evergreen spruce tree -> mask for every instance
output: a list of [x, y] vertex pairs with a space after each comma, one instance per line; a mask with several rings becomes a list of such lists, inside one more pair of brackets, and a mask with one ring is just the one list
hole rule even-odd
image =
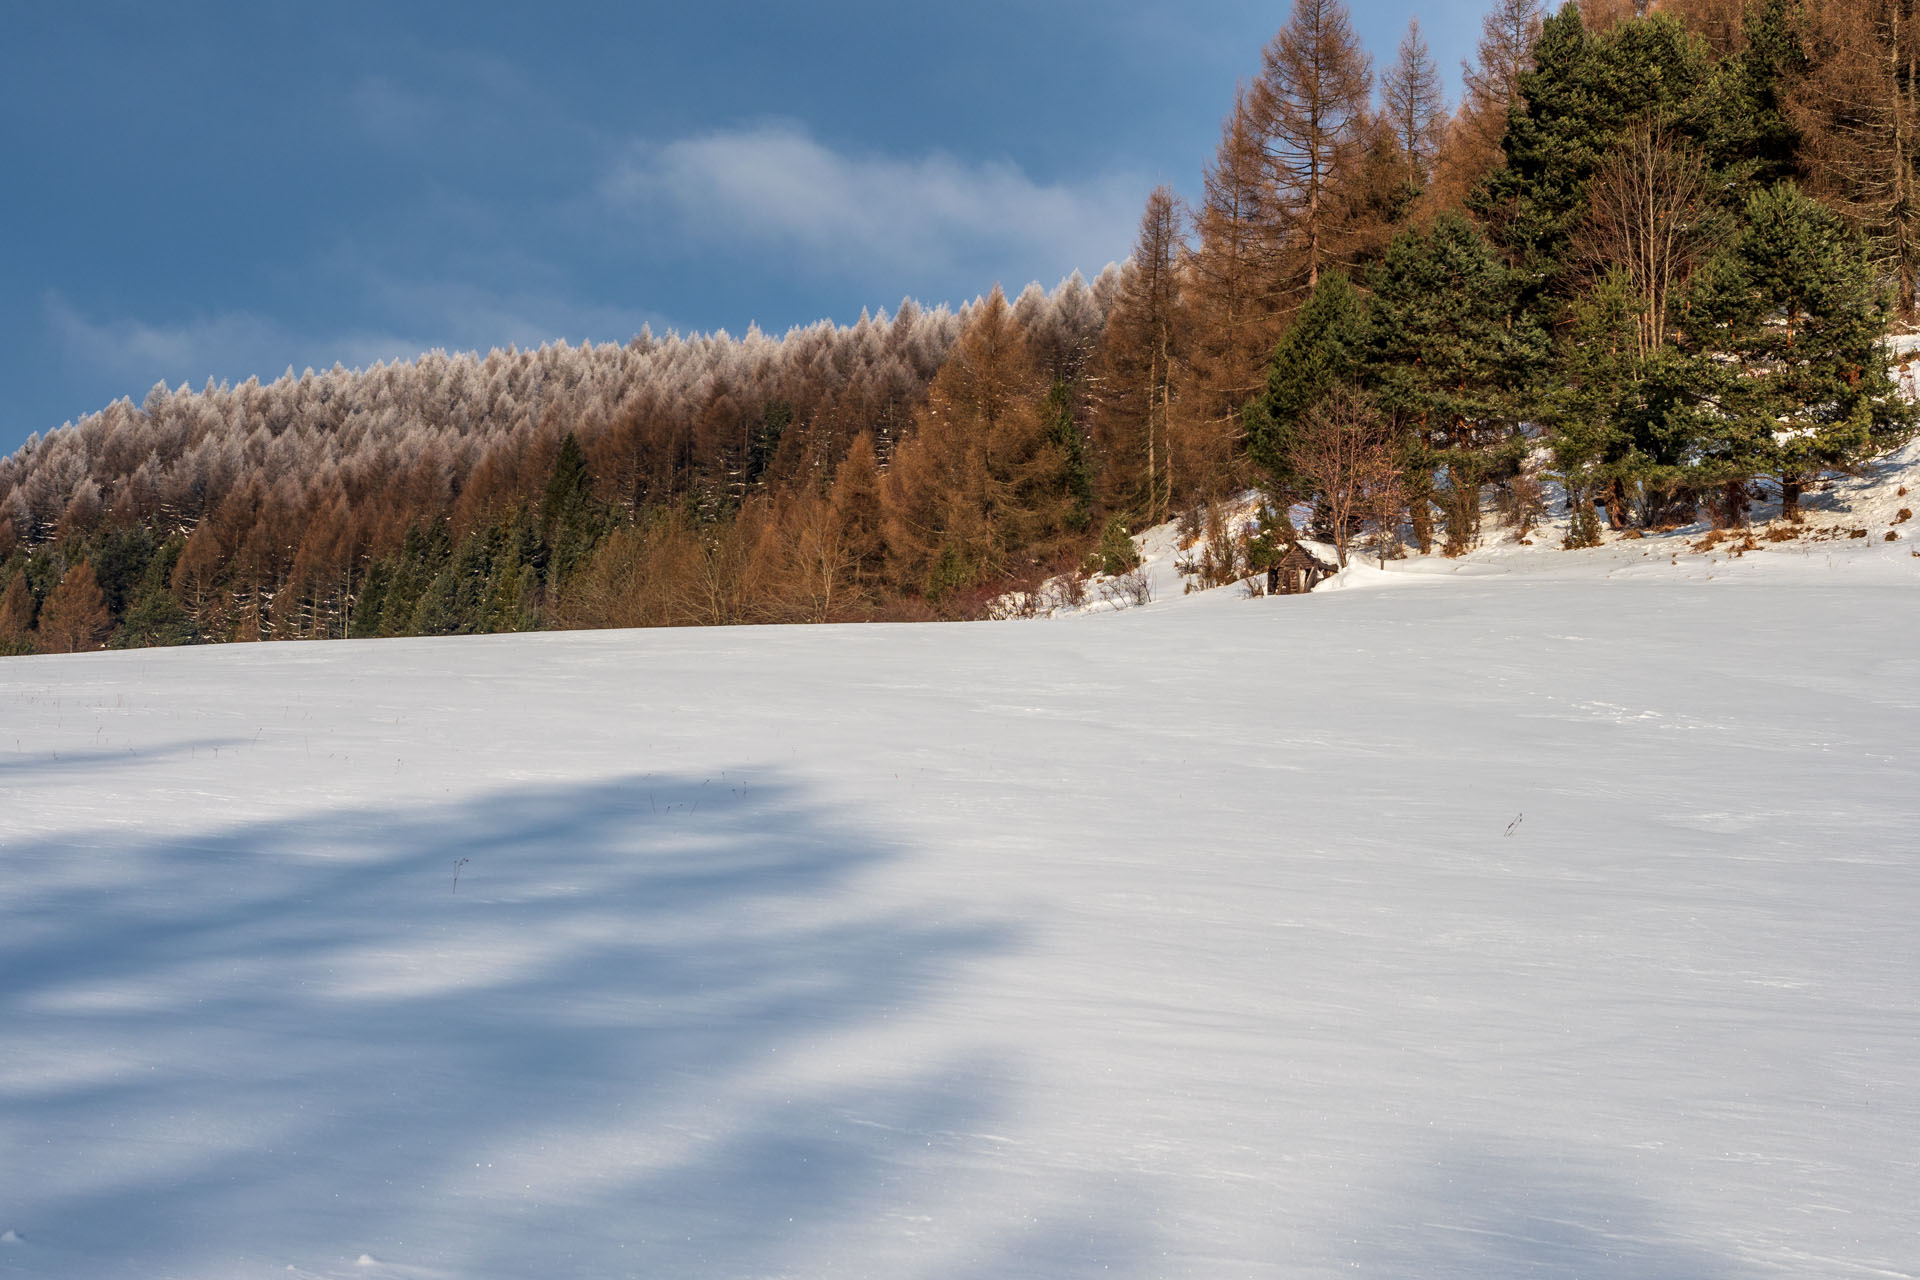
[[1291, 463], [1296, 427], [1305, 414], [1335, 389], [1357, 389], [1363, 381], [1370, 353], [1369, 305], [1345, 274], [1326, 275], [1282, 336], [1270, 364], [1264, 394], [1249, 403], [1244, 416], [1249, 457], [1261, 469], [1272, 492], [1288, 501], [1305, 496], [1302, 480], [1293, 471]]
[[[1521, 426], [1529, 417], [1530, 382], [1546, 355], [1546, 336], [1522, 308], [1521, 274], [1506, 268], [1485, 238], [1459, 214], [1442, 214], [1426, 232], [1407, 232], [1393, 242], [1383, 263], [1371, 273], [1372, 300], [1368, 362], [1376, 401], [1405, 445], [1402, 467], [1415, 534], [1425, 551], [1432, 541], [1425, 505], [1437, 499], [1445, 516], [1446, 551], [1456, 555], [1470, 548], [1479, 533], [1481, 487], [1512, 474], [1529, 448]], [[1447, 480], [1443, 490], [1432, 488], [1441, 472]]]
[[170, 587], [173, 572], [187, 540], [177, 533], [159, 545], [149, 559], [139, 583], [130, 595], [121, 621], [111, 641], [114, 648], [135, 648], [200, 643], [204, 638]]
[[1563, 292], [1575, 235], [1588, 210], [1588, 187], [1604, 158], [1629, 128], [1637, 127], [1693, 139], [1706, 131], [1709, 66], [1706, 45], [1673, 19], [1658, 17], [1623, 22], [1598, 35], [1587, 30], [1577, 3], [1569, 3], [1544, 23], [1531, 70], [1520, 76], [1521, 101], [1510, 111], [1503, 147], [1506, 164], [1492, 173], [1468, 201], [1536, 294]]
[[1075, 416], [1071, 384], [1057, 377], [1049, 389], [1042, 412], [1047, 425], [1047, 440], [1060, 454], [1060, 479], [1071, 502], [1063, 518], [1064, 531], [1076, 533], [1085, 531], [1091, 522], [1093, 503], [1093, 473], [1085, 436]]
[[1683, 340], [1695, 391], [1687, 400], [1699, 428], [1695, 462], [1707, 483], [1734, 483], [1764, 473], [1778, 481], [1784, 513], [1793, 516], [1806, 483], [1823, 471], [1851, 466], [1906, 439], [1914, 428], [1914, 411], [1896, 391], [1882, 343], [1888, 306], [1861, 238], [1835, 212], [1786, 183], [1749, 196], [1741, 230], [1700, 274], [1687, 302]]
[[592, 478], [586, 457], [576, 437], [570, 431], [563, 439], [545, 487], [540, 512], [540, 524], [549, 549], [547, 571], [550, 583], [560, 581], [590, 554], [600, 532], [598, 514], [592, 493]]
[[1615, 270], [1575, 302], [1559, 346], [1548, 390], [1542, 397], [1542, 416], [1549, 422], [1554, 463], [1567, 500], [1570, 523], [1564, 546], [1570, 549], [1599, 545], [1601, 534], [1595, 503], [1605, 501], [1621, 523], [1621, 487], [1635, 475], [1633, 442], [1624, 426], [1631, 419], [1630, 402], [1643, 371], [1637, 343], [1635, 290], [1624, 272]]

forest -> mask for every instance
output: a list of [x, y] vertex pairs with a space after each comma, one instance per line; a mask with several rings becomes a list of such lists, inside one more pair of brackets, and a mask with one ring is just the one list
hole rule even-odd
[[[1148, 195], [1128, 262], [1009, 298], [997, 287], [958, 309], [917, 307], [771, 335], [639, 335], [626, 344], [425, 355], [412, 361], [148, 393], [36, 438], [0, 464], [0, 654], [250, 640], [459, 634], [557, 628], [971, 618], [1043, 581], [1130, 569], [1128, 533], [1179, 517], [1206, 542], [1201, 574], [1214, 583], [1255, 572], [1307, 531], [1348, 555], [1465, 554], [1492, 518], [1527, 534], [1554, 503], [1565, 503], [1567, 547], [1703, 519], [1736, 528], [1764, 496], [1793, 521], [1807, 487], [1903, 443], [1916, 426], [1887, 369], [1886, 334], [1920, 319], [1920, 0], [1495, 1], [1461, 85], [1451, 93], [1415, 23], [1377, 68], [1341, 0], [1296, 0], [1283, 28], [1249, 59], [1192, 203], [1165, 186]], [[1226, 539], [1220, 504], [1252, 488], [1268, 499], [1259, 536]]]

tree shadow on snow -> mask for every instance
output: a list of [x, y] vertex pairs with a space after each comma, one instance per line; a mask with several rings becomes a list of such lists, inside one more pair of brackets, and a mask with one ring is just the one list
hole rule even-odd
[[967, 1141], [1005, 1106], [1010, 1073], [951, 1037], [904, 1048], [884, 1036], [890, 1022], [928, 1012], [969, 962], [1017, 941], [1004, 925], [903, 904], [876, 906], [860, 880], [895, 854], [790, 786], [722, 777], [647, 778], [519, 790], [446, 806], [338, 811], [127, 846], [124, 832], [83, 832], [0, 849], [10, 896], [0, 904], [0, 1170], [0, 1227], [24, 1238], [0, 1251], [0, 1274], [223, 1274], [235, 1268], [296, 1274], [602, 1275], [745, 1276], [832, 1271], [836, 1255], [912, 1257], [909, 1218], [939, 1213], [927, 1152], [949, 1143], [961, 1168], [980, 1165]]
[[1626, 1189], [1595, 1153], [1566, 1152], [1553, 1157], [1506, 1141], [1462, 1142], [1441, 1148], [1408, 1179], [1372, 1194], [1357, 1210], [1340, 1249], [1342, 1264], [1360, 1275], [1429, 1277], [1433, 1280], [1721, 1280], [1751, 1273], [1731, 1260], [1710, 1255], [1669, 1224], [1659, 1206]]

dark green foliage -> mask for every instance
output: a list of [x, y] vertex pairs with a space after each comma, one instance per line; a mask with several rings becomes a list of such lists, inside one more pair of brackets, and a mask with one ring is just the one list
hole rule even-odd
[[1289, 497], [1303, 496], [1302, 483], [1289, 462], [1293, 449], [1295, 428], [1300, 418], [1334, 389], [1359, 387], [1369, 368], [1370, 320], [1368, 303], [1343, 273], [1325, 275], [1278, 343], [1267, 375], [1265, 392], [1248, 405], [1243, 415], [1250, 459], [1263, 470], [1271, 491]]
[[1061, 479], [1072, 503], [1064, 516], [1065, 528], [1074, 533], [1085, 531], [1091, 523], [1093, 507], [1093, 469], [1085, 436], [1074, 414], [1072, 388], [1065, 380], [1056, 378], [1051, 385], [1042, 411], [1046, 424], [1046, 441], [1060, 452], [1061, 460]]
[[753, 487], [761, 485], [776, 454], [782, 437], [793, 421], [793, 405], [786, 401], [774, 401], [766, 405], [759, 423], [754, 430], [748, 444], [742, 473], [743, 487]]
[[525, 536], [532, 522], [516, 514], [470, 533], [447, 565], [429, 582], [414, 610], [410, 633], [425, 635], [479, 634], [530, 629], [538, 624], [534, 606], [538, 588], [537, 570], [525, 554], [534, 544]]
[[399, 552], [373, 565], [354, 611], [350, 634], [358, 638], [412, 634], [413, 624], [423, 598], [452, 558], [451, 540], [443, 523], [436, 522], [428, 526], [409, 529]]
[[1577, 5], [1570, 3], [1545, 22], [1535, 53], [1535, 68], [1520, 77], [1520, 99], [1511, 110], [1503, 145], [1506, 161], [1469, 200], [1472, 207], [1526, 277], [1531, 292], [1553, 292], [1562, 286], [1576, 230], [1588, 211], [1588, 185], [1610, 147], [1635, 124], [1675, 131], [1694, 141], [1711, 132], [1710, 63], [1707, 48], [1675, 19], [1659, 17], [1622, 22], [1599, 36], [1587, 32]]
[[1785, 102], [1788, 80], [1805, 69], [1806, 59], [1796, 28], [1797, 0], [1752, 0], [1745, 19], [1745, 48], [1715, 66], [1704, 98], [1706, 149], [1717, 169], [1727, 175], [1730, 195], [1798, 176], [1800, 138], [1787, 113]]
[[56, 546], [49, 552], [35, 555], [27, 559], [24, 568], [30, 590], [37, 600], [44, 601], [57, 585], [72, 565], [85, 558], [84, 548], [77, 546], [70, 560], [65, 547]]
[[1270, 569], [1276, 567], [1297, 535], [1284, 511], [1271, 502], [1263, 501], [1254, 526], [1249, 532], [1245, 545], [1246, 569], [1249, 574], [1264, 574]]
[[1680, 408], [1696, 435], [1692, 464], [1709, 484], [1768, 474], [1778, 478], [1790, 509], [1806, 479], [1822, 470], [1848, 467], [1905, 439], [1913, 429], [1913, 410], [1896, 392], [1880, 342], [1887, 322], [1886, 299], [1869, 262], [1865, 243], [1835, 212], [1785, 183], [1750, 196], [1740, 232], [1706, 265], [1685, 300], [1681, 347], [1686, 356]]
[[981, 567], [969, 558], [961, 547], [948, 543], [942, 547], [938, 556], [930, 566], [923, 587], [923, 594], [930, 603], [943, 605], [980, 582], [983, 576]]
[[1446, 474], [1446, 488], [1437, 495], [1446, 518], [1448, 551], [1464, 551], [1478, 534], [1480, 488], [1512, 474], [1529, 447], [1521, 426], [1529, 417], [1531, 381], [1542, 369], [1547, 351], [1545, 335], [1521, 307], [1522, 277], [1502, 264], [1485, 238], [1462, 217], [1442, 214], [1425, 234], [1409, 231], [1396, 239], [1370, 278], [1373, 290], [1368, 357], [1369, 388], [1401, 439], [1416, 533], [1425, 544], [1420, 505], [1438, 472]]
[[[151, 550], [139, 581], [124, 598], [126, 602], [117, 627], [109, 643], [113, 648], [132, 648], [202, 643], [205, 638], [180, 604], [170, 585], [174, 568], [185, 546], [186, 537], [176, 534]], [[103, 577], [102, 586], [112, 604], [113, 598]]]
[[155, 553], [155, 543], [151, 534], [142, 527], [108, 529], [91, 538], [88, 550], [79, 554], [90, 560], [111, 615], [118, 618], [128, 609], [131, 597], [145, 576], [148, 565]]
[[1124, 517], [1116, 515], [1107, 522], [1100, 541], [1092, 558], [1093, 567], [1099, 572], [1109, 576], [1120, 576], [1139, 566], [1140, 560], [1137, 548], [1131, 538]]
[[1574, 303], [1548, 391], [1542, 398], [1542, 415], [1551, 425], [1554, 462], [1569, 504], [1570, 524], [1565, 546], [1573, 548], [1597, 545], [1601, 536], [1594, 503], [1635, 468], [1634, 442], [1626, 426], [1634, 415], [1634, 398], [1645, 374], [1637, 356], [1634, 290], [1624, 273], [1615, 271]]

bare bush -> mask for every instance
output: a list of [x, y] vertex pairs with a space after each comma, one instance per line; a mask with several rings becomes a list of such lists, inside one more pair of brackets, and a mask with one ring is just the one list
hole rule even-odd
[[1118, 608], [1137, 607], [1151, 603], [1153, 599], [1153, 589], [1151, 580], [1143, 567], [1138, 567], [1124, 574], [1101, 580], [1097, 586], [1101, 600]]

